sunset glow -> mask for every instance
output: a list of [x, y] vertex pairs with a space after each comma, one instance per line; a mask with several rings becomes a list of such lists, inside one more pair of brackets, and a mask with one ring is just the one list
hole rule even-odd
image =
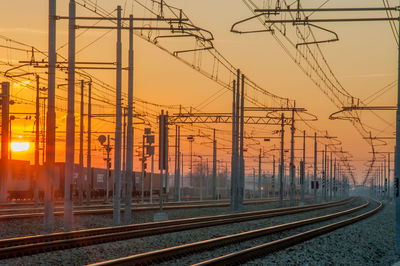
[[21, 152], [29, 150], [30, 146], [30, 143], [28, 142], [12, 142], [11, 145], [11, 150], [14, 152]]

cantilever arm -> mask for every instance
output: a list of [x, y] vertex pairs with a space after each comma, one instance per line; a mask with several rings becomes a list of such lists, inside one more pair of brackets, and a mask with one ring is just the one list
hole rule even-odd
[[22, 64], [24, 65], [17, 66], [9, 69], [4, 72], [4, 76], [7, 77], [13, 78], [18, 77], [19, 77], [27, 75], [36, 75], [36, 73], [27, 72], [27, 73], [16, 74], [14, 75], [8, 73], [12, 71], [13, 70], [15, 70], [25, 66], [32, 65], [30, 64]]
[[318, 117], [315, 115], [311, 113], [304, 111], [302, 112], [300, 112], [311, 117], [310, 119], [301, 119], [304, 121], [318, 121]]
[[327, 29], [316, 25], [314, 24], [308, 23], [304, 23], [304, 25], [308, 25], [309, 26], [314, 27], [323, 31], [325, 31], [334, 35], [334, 38], [326, 40], [317, 41], [309, 42], [300, 43], [296, 44], [296, 48], [297, 50], [298, 46], [303, 45], [315, 44], [326, 43], [338, 41], [339, 39], [338, 34], [333, 31]]
[[255, 15], [251, 17], [241, 20], [233, 24], [230, 31], [234, 33], [243, 34], [253, 33], [266, 32], [273, 32], [273, 29], [258, 30], [248, 31], [240, 31], [235, 29], [236, 26], [240, 24], [244, 23], [251, 20], [262, 16], [266, 14], [267, 13], [261, 13], [256, 15]]
[[346, 112], [350, 111], [345, 109], [345, 108], [342, 108], [342, 110], [340, 110], [331, 114], [330, 113], [329, 119], [332, 120], [340, 119], [343, 120], [351, 120], [360, 121], [360, 119], [355, 117], [335, 116], [338, 114], [345, 112], [346, 110]]

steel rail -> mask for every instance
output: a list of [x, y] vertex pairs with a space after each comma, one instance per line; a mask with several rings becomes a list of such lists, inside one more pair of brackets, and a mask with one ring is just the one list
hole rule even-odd
[[0, 259], [15, 257], [57, 250], [97, 244], [134, 238], [175, 232], [194, 229], [247, 221], [304, 212], [337, 206], [347, 204], [355, 200], [354, 198], [347, 199], [328, 203], [307, 205], [298, 207], [291, 207], [258, 211], [211, 216], [165, 221], [104, 228], [100, 228], [68, 232], [63, 232], [46, 235], [29, 236], [0, 240]]
[[[189, 198], [188, 200], [184, 200], [177, 202], [170, 201], [165, 203], [167, 205], [175, 205], [186, 204], [193, 203], [191, 204], [202, 203], [206, 203], [229, 202], [229, 200], [227, 199], [215, 200], [205, 200], [201, 201], [196, 198]], [[0, 203], [0, 207], [6, 207], [4, 208], [14, 207], [29, 206], [33, 206], [36, 204], [33, 202], [18, 202], [14, 203]], [[244, 202], [248, 203], [255, 202], [273, 202], [277, 200], [277, 198], [270, 198], [268, 199], [262, 199], [264, 200], [254, 199], [247, 200]], [[102, 205], [108, 205], [112, 206], [109, 204], [105, 204], [103, 200], [94, 200], [90, 202], [89, 206], [92, 206], [92, 204]], [[132, 203], [138, 206], [148, 206], [157, 205], [158, 207], [158, 203]], [[59, 205], [63, 206], [63, 201], [56, 201], [55, 205]], [[153, 199], [159, 200], [157, 199], [159, 198], [153, 195]], [[74, 207], [78, 207], [80, 206], [75, 204], [77, 203], [74, 203]], [[39, 205], [40, 206], [44, 205], [42, 201]]]
[[[0, 214], [5, 213], [12, 213], [25, 212], [23, 213], [30, 212], [34, 212], [43, 211], [43, 206], [28, 208], [21, 206], [6, 206], [9, 208], [5, 209], [0, 209]], [[167, 202], [166, 205], [170, 205], [172, 206], [179, 205], [183, 205], [210, 204], [220, 203], [227, 202], [226, 200], [222, 200], [218, 201], [216, 200], [212, 200], [214, 201], [197, 201], [175, 202]], [[74, 209], [97, 209], [112, 208], [112, 204], [95, 204], [91, 205], [74, 205]], [[141, 207], [147, 207], [158, 206], [157, 203], [145, 203], [143, 204], [134, 204], [132, 205], [138, 208]], [[55, 207], [55, 211], [62, 211], [63, 209], [63, 205]], [[255, 201], [251, 203], [257, 204], [259, 202]], [[269, 201], [262, 201], [264, 202], [260, 202], [260, 204], [265, 202], [266, 203]], [[270, 202], [274, 202], [272, 199]]]
[[153, 263], [162, 262], [181, 256], [210, 249], [232, 244], [243, 241], [247, 241], [256, 238], [293, 229], [299, 227], [316, 223], [331, 219], [357, 211], [369, 205], [369, 201], [361, 205], [351, 209], [317, 217], [298, 221], [274, 226], [254, 230], [220, 237], [182, 245], [144, 253], [138, 254], [131, 256], [108, 261], [92, 264], [93, 265], [148, 265]]
[[[165, 209], [170, 210], [174, 209], [197, 208], [220, 207], [227, 207], [231, 204], [225, 200], [225, 203], [204, 203], [204, 201], [200, 201], [198, 202], [191, 202], [187, 204], [175, 203], [171, 202], [166, 204]], [[0, 221], [5, 220], [24, 219], [42, 217], [43, 213], [42, 212], [22, 213], [11, 213], [7, 210], [0, 210], [0, 216]], [[96, 208], [93, 210], [88, 209], [82, 210], [77, 210], [73, 211], [74, 215], [99, 215], [112, 213], [113, 209], [111, 205], [109, 207], [103, 206], [103, 208], [99, 208], [91, 207], [87, 206], [87, 208]], [[132, 210], [133, 212], [148, 211], [154, 211], [159, 209], [158, 205], [154, 203], [155, 204], [148, 204], [138, 205]], [[268, 203], [277, 202], [277, 200], [263, 200], [259, 201], [248, 201], [244, 202], [244, 205], [252, 205]], [[56, 208], [60, 210], [54, 212], [54, 216], [62, 216], [63, 214], [62, 208]], [[1, 214], [4, 211], [10, 214]], [[125, 208], [121, 208], [121, 212], [125, 210]], [[15, 209], [17, 212], [21, 209]], [[222, 202], [220, 201], [213, 201], [216, 202]], [[32, 208], [31, 210], [36, 210]]]
[[300, 243], [333, 231], [340, 228], [350, 225], [367, 218], [378, 212], [383, 206], [382, 202], [374, 200], [378, 205], [376, 208], [367, 212], [348, 219], [323, 226], [297, 234], [274, 241], [269, 242], [261, 245], [252, 247], [244, 250], [228, 254], [224, 256], [213, 259], [195, 264], [191, 266], [218, 265], [235, 265], [239, 263], [244, 263], [244, 262], [260, 256], [264, 256], [271, 253], [293, 246]]
[[[165, 208], [170, 210], [175, 209], [197, 208], [220, 207], [225, 207], [229, 206], [229, 203], [218, 203], [214, 204], [203, 204], [181, 205], [166, 205]], [[22, 213], [4, 214], [0, 215], [0, 220], [21, 219], [41, 217], [43, 216], [43, 212], [37, 212], [35, 213]], [[105, 208], [90, 210], [74, 210], [73, 213], [75, 215], [97, 215], [108, 214], [113, 213], [113, 209], [111, 205], [109, 208]], [[131, 210], [134, 212], [145, 211], [154, 211], [159, 209], [158, 205], [153, 204], [152, 206], [138, 206]], [[55, 211], [54, 214], [56, 216], [61, 216], [65, 213], [61, 210], [59, 211]], [[262, 204], [257, 202], [255, 203], [246, 203], [249, 204]], [[121, 212], [125, 210], [125, 208], [121, 208]]]
[[[223, 202], [228, 201], [227, 199], [217, 200], [205, 200], [201, 201], [197, 200], [195, 200], [199, 198], [189, 198], [189, 200], [182, 201], [178, 202], [166, 202], [167, 205], [170, 204], [193, 203], [200, 203], [205, 202], [203, 203], [212, 202]], [[36, 202], [30, 201], [23, 201], [25, 202], [5, 203], [0, 203], [0, 207], [11, 207], [30, 206], [34, 206]], [[92, 204], [98, 204], [107, 205], [105, 204], [104, 203], [104, 199], [100, 200], [93, 200], [89, 203]], [[136, 205], [147, 205], [145, 206], [154, 205], [158, 205], [158, 203], [141, 203]], [[55, 204], [63, 206], [63, 201], [56, 201]], [[273, 198], [267, 199], [264, 200], [269, 201], [273, 201], [274, 199], [275, 198]], [[248, 200], [248, 202], [259, 201], [258, 199], [256, 200]], [[40, 205], [38, 206], [45, 204], [42, 202], [38, 204]], [[155, 197], [158, 201], [158, 198], [153, 195], [153, 199]], [[74, 203], [74, 207], [77, 207], [76, 203]]]

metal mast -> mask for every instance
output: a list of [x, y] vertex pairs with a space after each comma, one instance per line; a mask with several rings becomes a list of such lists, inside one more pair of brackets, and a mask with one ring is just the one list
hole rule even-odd
[[121, 185], [120, 183], [121, 179], [121, 145], [122, 115], [121, 98], [122, 66], [122, 59], [121, 52], [122, 48], [121, 39], [121, 6], [117, 6], [117, 32], [116, 55], [117, 60], [116, 79], [116, 117], [115, 140], [114, 165], [114, 190], [113, 205], [114, 206], [113, 213], [113, 225], [120, 225], [120, 207]]
[[55, 130], [56, 126], [55, 101], [55, 79], [56, 57], [56, 0], [49, 0], [49, 25], [48, 48], [49, 63], [48, 64], [48, 107], [47, 112], [46, 145], [46, 176], [45, 195], [44, 218], [44, 230], [47, 232], [52, 232], [54, 224], [54, 212], [52, 176], [54, 170], [55, 156]]
[[65, 175], [65, 184], [64, 207], [64, 229], [69, 232], [72, 228], [73, 218], [72, 179], [73, 181], [74, 159], [75, 135], [75, 105], [74, 107], [75, 101], [75, 21], [76, 5], [74, 0], [70, 0], [69, 9], [69, 38], [68, 45], [69, 49], [68, 60], [68, 107], [66, 133], [66, 152]]
[[92, 117], [91, 108], [91, 103], [92, 99], [91, 98], [92, 82], [90, 81], [88, 85], [88, 122], [87, 120], [88, 126], [87, 155], [87, 172], [86, 193], [86, 203], [89, 204], [91, 197], [91, 191], [90, 189], [92, 180], [91, 161], [91, 115]]
[[[133, 39], [133, 17], [131, 14], [129, 17], [129, 52], [128, 50], [129, 55], [128, 86], [128, 110], [127, 133], [127, 138], [126, 143], [127, 147], [126, 166], [126, 178], [125, 182], [126, 186], [125, 194], [125, 205], [124, 218], [125, 224], [131, 224], [131, 215], [132, 193], [132, 182], [133, 160], [133, 128], [132, 124], [133, 108], [133, 86], [134, 70], [133, 66], [134, 62]], [[153, 169], [153, 162], [152, 167]]]

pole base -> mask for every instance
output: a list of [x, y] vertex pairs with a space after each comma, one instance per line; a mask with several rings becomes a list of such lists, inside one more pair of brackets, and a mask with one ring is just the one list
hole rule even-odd
[[164, 221], [168, 220], [168, 216], [167, 213], [163, 212], [158, 212], [154, 214], [154, 216], [153, 221], [156, 222], [160, 221]]

